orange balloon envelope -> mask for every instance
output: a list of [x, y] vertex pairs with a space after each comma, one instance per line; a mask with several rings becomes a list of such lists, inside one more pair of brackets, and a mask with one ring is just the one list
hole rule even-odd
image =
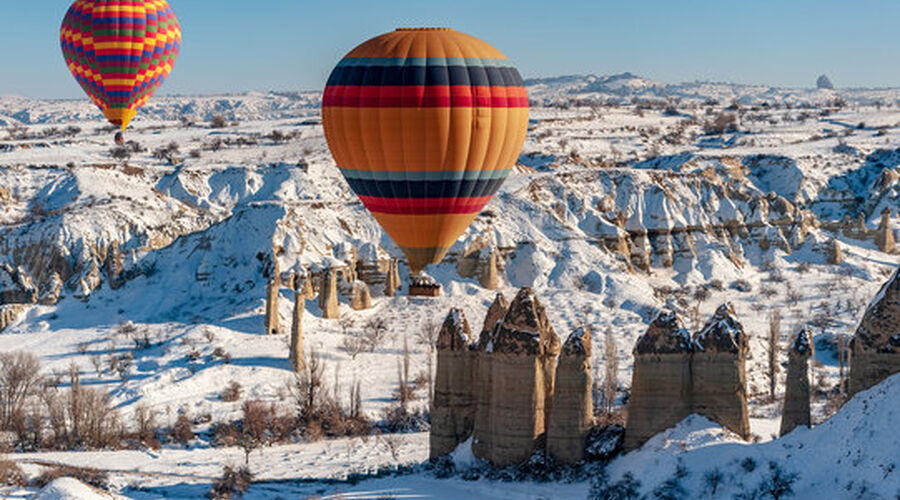
[[180, 50], [181, 32], [177, 18], [165, 0], [76, 0], [68, 10], [61, 27], [61, 47], [68, 67], [80, 85], [111, 123], [121, 126], [123, 132], [141, 106], [145, 104], [170, 73]]
[[403, 250], [414, 273], [428, 264], [440, 262], [444, 255], [500, 187], [517, 160], [527, 132], [529, 107], [527, 91], [518, 72], [501, 52], [483, 41], [449, 28], [398, 29], [363, 43], [342, 59], [330, 76], [323, 98], [323, 122], [327, 142], [336, 162], [350, 186], [396, 244]]

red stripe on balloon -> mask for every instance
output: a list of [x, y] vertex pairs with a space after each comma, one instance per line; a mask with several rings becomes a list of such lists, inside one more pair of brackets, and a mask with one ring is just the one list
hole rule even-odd
[[333, 85], [326, 87], [323, 97], [323, 106], [364, 108], [373, 107], [476, 107], [517, 108], [530, 106], [525, 87], [475, 86], [349, 86]]
[[384, 198], [368, 196], [358, 196], [369, 211], [388, 214], [413, 215], [449, 214], [470, 214], [480, 212], [490, 200], [492, 196], [455, 198]]

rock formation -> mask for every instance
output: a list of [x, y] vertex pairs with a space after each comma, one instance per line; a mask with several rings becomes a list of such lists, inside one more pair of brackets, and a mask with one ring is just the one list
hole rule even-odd
[[302, 320], [305, 309], [305, 298], [299, 285], [299, 278], [295, 276], [292, 281], [292, 286], [294, 290], [294, 304], [292, 318], [289, 356], [293, 370], [299, 373], [305, 368], [305, 358], [302, 329]]
[[889, 208], [885, 208], [881, 215], [880, 223], [876, 232], [874, 240], [876, 245], [880, 251], [887, 253], [892, 253], [896, 250], [895, 241], [891, 224], [891, 211]]
[[390, 297], [394, 296], [399, 286], [399, 280], [397, 276], [396, 269], [396, 259], [391, 259], [388, 267], [384, 290], [384, 295]]
[[400, 279], [399, 270], [399, 259], [394, 258], [396, 259], [392, 259], [392, 266], [391, 270], [392, 276], [392, 280], [394, 284], [396, 290], [402, 289], [402, 284]]
[[277, 277], [267, 281], [266, 292], [265, 321], [266, 334], [272, 335], [281, 333], [280, 315], [278, 306], [279, 290], [279, 281]]
[[811, 334], [808, 329], [804, 327], [798, 332], [793, 341], [788, 352], [788, 362], [784, 403], [780, 431], [780, 435], [785, 435], [798, 426], [810, 427], [811, 423], [810, 412], [810, 389], [808, 371], [808, 360], [814, 353], [814, 347]]
[[691, 353], [692, 347], [690, 334], [675, 312], [661, 312], [651, 323], [644, 335], [639, 338], [634, 350], [634, 367], [625, 438], [625, 449], [630, 450], [638, 447], [655, 434], [673, 426], [692, 413]]
[[476, 405], [474, 392], [475, 388], [474, 372], [469, 351], [469, 344], [471, 340], [471, 330], [462, 310], [455, 308], [450, 311], [443, 324], [436, 341], [437, 361], [434, 395], [431, 411], [430, 456], [436, 457], [448, 454], [471, 435], [474, 425]]
[[824, 90], [833, 90], [834, 86], [828, 77], [824, 73], [818, 77], [816, 81], [816, 85], [817, 89]]
[[482, 265], [479, 275], [479, 283], [485, 288], [491, 290], [496, 290], [499, 286], [498, 257], [496, 251], [492, 248], [490, 251], [486, 260]]
[[554, 382], [553, 361], [560, 348], [560, 342], [547, 317], [545, 310], [530, 288], [524, 288], [519, 291], [498, 329], [491, 351], [491, 402], [490, 406], [491, 444], [484, 458], [499, 466], [515, 464], [527, 459], [544, 443], [545, 429]]
[[313, 300], [316, 296], [315, 292], [315, 288], [313, 285], [313, 281], [311, 276], [307, 274], [306, 276], [301, 277], [298, 275], [296, 279], [302, 279], [302, 283], [301, 294], [305, 300]]
[[691, 359], [692, 401], [693, 411], [705, 416], [729, 429], [745, 439], [750, 437], [749, 420], [747, 408], [745, 356], [748, 351], [747, 338], [742, 326], [736, 319], [732, 304], [722, 304], [701, 331], [694, 336], [693, 347], [694, 352]]
[[322, 317], [326, 319], [337, 319], [339, 316], [339, 309], [337, 287], [337, 279], [335, 269], [329, 269], [324, 273], [321, 285], [321, 289], [319, 295], [319, 306], [322, 312]]
[[843, 261], [843, 253], [842, 248], [840, 242], [836, 239], [832, 238], [828, 244], [826, 255], [828, 263], [834, 265], [840, 265]]
[[18, 319], [20, 315], [24, 312], [26, 306], [23, 304], [8, 304], [6, 305], [0, 305], [0, 332], [2, 332]]
[[892, 276], [882, 287], [867, 309], [851, 342], [852, 356], [849, 383], [849, 395], [869, 388], [895, 373], [900, 372], [900, 278], [898, 274], [900, 270], [896, 270]]
[[509, 304], [503, 293], [498, 293], [488, 309], [478, 341], [473, 352], [474, 361], [476, 410], [474, 428], [473, 452], [478, 456], [486, 456], [491, 446], [491, 432], [490, 413], [492, 376], [491, 363], [493, 346], [495, 342], [496, 333], [509, 308]]
[[593, 410], [591, 393], [592, 379], [590, 366], [592, 343], [590, 327], [582, 327], [573, 332], [563, 345], [556, 369], [555, 386], [552, 395], [552, 404], [547, 427], [547, 452], [561, 463], [571, 464], [583, 459], [586, 443], [586, 438], [593, 424]]
[[7, 264], [0, 264], [0, 305], [9, 304], [32, 304], [36, 302], [38, 298], [38, 290], [34, 285], [30, 277], [22, 267], [14, 268]]
[[353, 310], [362, 310], [371, 308], [372, 304], [368, 286], [363, 281], [357, 280], [353, 283], [350, 305]]

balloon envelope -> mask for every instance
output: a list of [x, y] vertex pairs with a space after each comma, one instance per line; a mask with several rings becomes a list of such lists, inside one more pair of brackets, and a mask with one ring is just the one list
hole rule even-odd
[[338, 167], [362, 202], [405, 254], [414, 273], [428, 264], [438, 262], [501, 186], [517, 159], [527, 132], [529, 110], [527, 93], [520, 74], [501, 52], [481, 40], [450, 29], [436, 28], [398, 29], [363, 43], [343, 58], [331, 74], [323, 98], [323, 123], [327, 141]]
[[66, 63], [76, 80], [111, 123], [121, 126], [123, 132], [141, 106], [145, 104], [170, 73], [178, 55], [181, 43], [181, 30], [176, 16], [165, 0], [76, 0], [69, 9], [61, 26], [61, 46]]

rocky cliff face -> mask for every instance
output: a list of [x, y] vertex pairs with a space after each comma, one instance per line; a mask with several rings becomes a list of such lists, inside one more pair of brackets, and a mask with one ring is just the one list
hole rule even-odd
[[882, 287], [866, 311], [857, 329], [852, 342], [852, 358], [849, 385], [849, 391], [851, 395], [874, 385], [894, 373], [900, 372], [900, 270], [897, 270]]
[[477, 343], [472, 352], [474, 358], [476, 393], [476, 410], [474, 428], [473, 452], [477, 456], [486, 457], [491, 449], [491, 435], [492, 431], [491, 417], [492, 379], [492, 365], [493, 351], [497, 332], [509, 308], [509, 303], [502, 293], [497, 293], [487, 311]]

